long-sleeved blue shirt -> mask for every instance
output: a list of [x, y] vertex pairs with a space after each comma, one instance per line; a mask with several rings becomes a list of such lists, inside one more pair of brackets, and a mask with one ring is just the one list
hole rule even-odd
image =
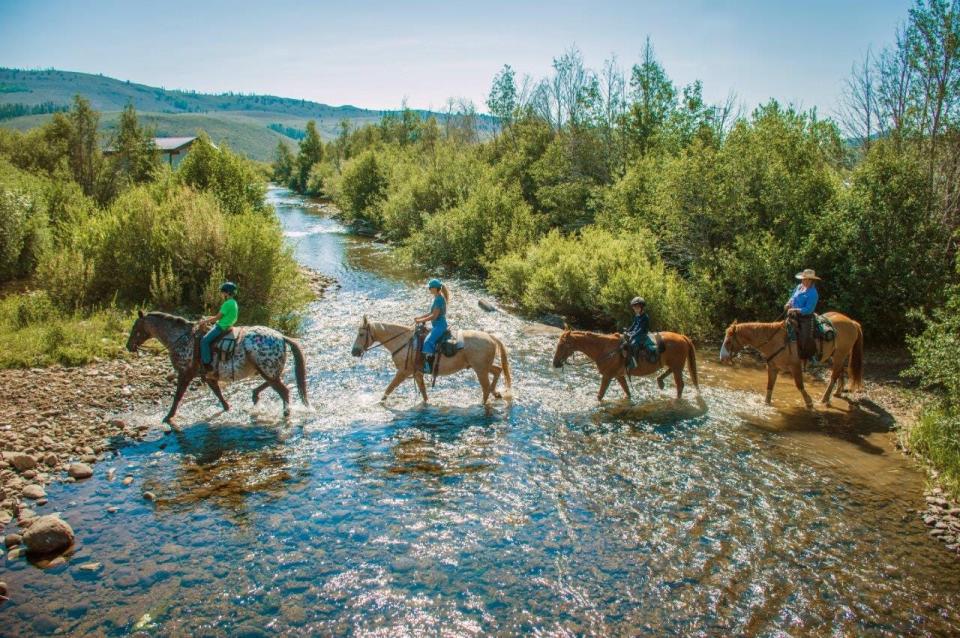
[[640, 339], [646, 335], [649, 330], [649, 315], [644, 312], [643, 314], [635, 315], [632, 324], [624, 333], [636, 344], [638, 344]]
[[789, 306], [798, 310], [803, 315], [808, 315], [813, 313], [816, 307], [818, 300], [818, 294], [816, 286], [812, 285], [808, 288], [804, 289], [803, 284], [798, 284], [788, 302]]

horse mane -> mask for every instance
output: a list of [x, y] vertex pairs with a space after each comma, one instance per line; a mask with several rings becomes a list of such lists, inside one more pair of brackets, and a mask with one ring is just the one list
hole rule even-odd
[[183, 317], [159, 311], [148, 312], [146, 316], [157, 318], [170, 323], [175, 323], [185, 327], [189, 327], [192, 328], [195, 324]]

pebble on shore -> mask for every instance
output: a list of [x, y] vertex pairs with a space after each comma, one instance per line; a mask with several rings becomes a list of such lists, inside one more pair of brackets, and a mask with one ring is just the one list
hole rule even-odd
[[927, 506], [926, 510], [921, 510], [919, 513], [925, 525], [931, 528], [928, 533], [930, 537], [945, 543], [948, 550], [960, 556], [960, 513], [960, 505], [948, 499], [941, 488], [935, 487], [925, 493], [925, 499]]

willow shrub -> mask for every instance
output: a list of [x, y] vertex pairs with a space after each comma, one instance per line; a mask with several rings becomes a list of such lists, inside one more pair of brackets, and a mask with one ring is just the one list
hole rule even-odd
[[40, 282], [58, 301], [72, 299], [76, 305], [88, 306], [107, 303], [142, 304], [162, 309], [189, 313], [208, 312], [214, 310], [216, 286], [225, 278], [239, 283], [243, 323], [264, 323], [287, 329], [297, 328], [296, 312], [308, 300], [308, 293], [276, 218], [249, 209], [238, 213], [225, 213], [215, 193], [200, 193], [170, 180], [125, 191], [112, 205], [75, 230], [62, 250], [52, 255], [41, 268]]
[[489, 173], [488, 167], [481, 162], [473, 148], [451, 143], [438, 146], [431, 153], [417, 154], [408, 152], [392, 161], [388, 185], [380, 209], [383, 230], [391, 240], [402, 240], [417, 233], [432, 215], [459, 205], [467, 199], [476, 184]]
[[695, 335], [703, 334], [704, 314], [694, 296], [675, 273], [665, 266], [657, 252], [654, 236], [646, 231], [617, 233], [591, 226], [583, 229], [578, 236], [565, 236], [554, 230], [524, 251], [513, 253], [496, 261], [491, 268], [488, 286], [529, 313], [559, 313], [577, 322], [589, 325], [597, 324], [612, 328], [629, 321], [631, 314], [628, 304], [632, 296], [643, 295], [648, 299], [653, 328]]
[[521, 250], [537, 237], [539, 224], [531, 209], [524, 200], [518, 188], [506, 188], [489, 179], [475, 185], [471, 194], [460, 204], [436, 213], [428, 218], [422, 230], [411, 237], [407, 243], [407, 248], [415, 261], [424, 265], [434, 267], [440, 266], [471, 275], [484, 275], [495, 260], [503, 255]]
[[31, 275], [50, 242], [48, 207], [45, 195], [45, 180], [24, 173], [3, 160], [0, 164], [0, 281], [22, 278]]

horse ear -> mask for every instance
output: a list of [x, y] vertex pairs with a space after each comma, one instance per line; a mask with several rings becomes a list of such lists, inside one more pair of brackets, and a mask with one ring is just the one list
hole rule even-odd
[[144, 316], [144, 311], [143, 313], [142, 309], [138, 309], [138, 314], [139, 318], [143, 318]]
[[368, 320], [367, 315], [363, 315], [363, 324], [366, 325], [368, 324]]
[[563, 330], [566, 331], [570, 331], [571, 329], [567, 322], [565, 321], [564, 320], [563, 326]]

